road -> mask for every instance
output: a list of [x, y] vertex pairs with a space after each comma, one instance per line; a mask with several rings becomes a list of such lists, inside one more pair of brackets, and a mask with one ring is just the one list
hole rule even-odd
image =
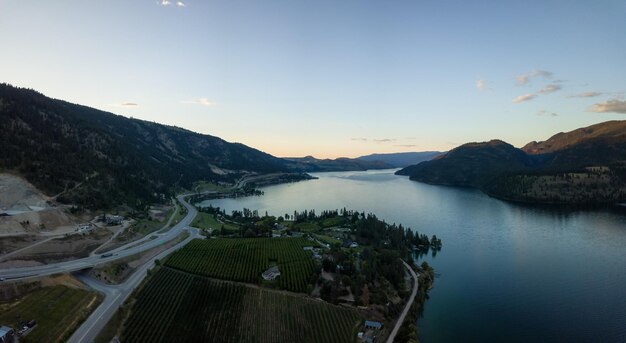
[[187, 215], [169, 231], [162, 233], [149, 235], [139, 240], [130, 243], [106, 253], [113, 255], [106, 257], [102, 257], [103, 255], [90, 256], [81, 259], [39, 266], [15, 268], [4, 269], [0, 269], [0, 279], [11, 280], [13, 281], [39, 277], [60, 273], [66, 273], [93, 267], [104, 264], [130, 256], [156, 247], [178, 237], [181, 232], [190, 225], [197, 212], [194, 206], [188, 203], [184, 200], [185, 194], [177, 197], [179, 201], [187, 208]]
[[129, 277], [124, 283], [117, 285], [107, 285], [91, 278], [83, 274], [78, 276], [80, 280], [91, 288], [104, 294], [105, 298], [101, 304], [73, 334], [67, 342], [74, 343], [93, 342], [98, 334], [119, 308], [146, 276], [148, 270], [154, 266], [155, 260], [162, 259], [176, 250], [181, 248], [193, 239], [200, 237], [198, 229], [189, 229], [191, 234], [188, 238], [174, 246], [162, 252], [144, 264]]
[[394, 339], [403, 323], [413, 303], [417, 293], [418, 289], [418, 279], [417, 275], [413, 270], [406, 262], [402, 261], [405, 266], [411, 275], [414, 281], [413, 284], [413, 289], [410, 297], [403, 311], [397, 321], [396, 324], [388, 338], [386, 342], [389, 343], [393, 343]]

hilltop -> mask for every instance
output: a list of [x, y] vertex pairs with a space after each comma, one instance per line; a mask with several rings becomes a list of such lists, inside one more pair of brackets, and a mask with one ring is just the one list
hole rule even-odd
[[626, 121], [610, 121], [564, 133], [558, 133], [545, 141], [528, 143], [521, 150], [501, 140], [493, 140], [488, 142], [464, 144], [435, 159], [402, 169], [397, 174], [410, 176], [411, 180], [433, 184], [472, 187], [479, 188], [489, 195], [507, 200], [534, 203], [577, 204], [592, 204], [621, 202], [626, 200]]

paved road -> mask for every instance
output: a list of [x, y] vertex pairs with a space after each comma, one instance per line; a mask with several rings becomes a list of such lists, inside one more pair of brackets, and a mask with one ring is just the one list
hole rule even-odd
[[74, 333], [67, 342], [74, 343], [93, 342], [98, 334], [119, 308], [133, 291], [141, 282], [147, 274], [148, 269], [153, 268], [155, 259], [162, 259], [171, 253], [181, 248], [194, 238], [200, 237], [198, 229], [188, 229], [191, 233], [189, 237], [183, 241], [157, 255], [143, 265], [130, 276], [128, 280], [121, 284], [117, 285], [107, 285], [96, 280], [92, 279], [85, 275], [80, 275], [77, 277], [91, 288], [104, 294], [105, 296], [104, 300], [100, 305]]
[[386, 342], [389, 343], [393, 343], [394, 339], [403, 323], [406, 316], [410, 308], [413, 303], [417, 293], [418, 287], [418, 281], [417, 274], [413, 270], [406, 262], [402, 261], [410, 273], [414, 280], [413, 285], [413, 289], [410, 297], [394, 328], [393, 329]]
[[[140, 240], [132, 242], [109, 252], [113, 256], [104, 257], [97, 255], [75, 260], [51, 264], [39, 266], [4, 269], [0, 269], [0, 279], [11, 280], [19, 280], [44, 276], [60, 273], [65, 273], [93, 267], [99, 265], [104, 264], [142, 252], [163, 244], [175, 238], [186, 228], [190, 225], [197, 213], [195, 207], [186, 202], [183, 198], [188, 195], [181, 195], [176, 198], [188, 209], [187, 215], [169, 231], [159, 234], [148, 235]], [[152, 239], [156, 236], [158, 238]]]

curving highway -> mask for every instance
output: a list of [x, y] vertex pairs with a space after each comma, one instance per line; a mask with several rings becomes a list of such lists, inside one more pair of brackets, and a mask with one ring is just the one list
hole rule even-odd
[[193, 239], [200, 237], [198, 229], [189, 229], [191, 234], [183, 241], [152, 258], [132, 274], [124, 283], [117, 285], [108, 285], [96, 280], [92, 279], [85, 275], [76, 276], [84, 283], [91, 288], [104, 294], [105, 298], [99, 306], [73, 334], [67, 342], [74, 343], [93, 342], [98, 334], [128, 297], [147, 275], [147, 271], [154, 266], [155, 260], [162, 259], [176, 250], [180, 249]]
[[195, 207], [183, 200], [188, 194], [177, 196], [178, 201], [184, 205], [188, 212], [184, 218], [167, 232], [149, 235], [137, 241], [132, 242], [104, 254], [63, 262], [39, 266], [15, 268], [4, 269], [0, 269], [0, 280], [12, 281], [45, 276], [60, 273], [67, 273], [93, 267], [127, 257], [153, 248], [163, 244], [179, 236], [181, 232], [189, 226], [195, 217], [197, 212]]

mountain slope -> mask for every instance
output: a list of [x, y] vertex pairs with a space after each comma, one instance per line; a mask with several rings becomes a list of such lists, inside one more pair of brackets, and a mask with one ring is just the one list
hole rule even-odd
[[622, 202], [626, 200], [626, 121], [611, 121], [555, 135], [544, 142], [531, 142], [522, 149], [518, 149], [501, 141], [493, 141], [486, 143], [472, 143], [461, 146], [436, 159], [405, 168], [396, 173], [400, 175], [409, 175], [412, 180], [435, 184], [477, 187], [492, 196], [508, 200], [538, 203], [581, 204]]
[[24, 176], [31, 183], [50, 195], [81, 185], [75, 189], [66, 193], [58, 200], [80, 204], [93, 208], [108, 206], [120, 201], [135, 207], [158, 199], [171, 192], [173, 186], [188, 187], [196, 180], [231, 180], [246, 171], [262, 173], [290, 171], [288, 164], [280, 159], [238, 143], [229, 143], [219, 138], [200, 134], [179, 128], [124, 117], [87, 107], [49, 98], [32, 90], [17, 88], [0, 83], [0, 145], [2, 149], [0, 156], [0, 169], [14, 172]]
[[403, 168], [408, 166], [417, 164], [421, 162], [430, 160], [444, 153], [435, 151], [434, 151], [426, 151], [422, 152], [413, 152], [391, 153], [370, 154], [365, 156], [357, 157], [356, 160], [373, 162], [376, 161], [383, 162], [390, 165], [395, 168]]
[[398, 175], [410, 175], [412, 180], [434, 184], [479, 187], [496, 176], [508, 172], [528, 169], [535, 162], [523, 152], [509, 144], [499, 140], [493, 140], [485, 143], [468, 143], [454, 149], [438, 158], [405, 168], [397, 172]]
[[525, 145], [522, 150], [529, 154], [540, 154], [551, 153], [569, 148], [581, 144], [593, 141], [618, 142], [622, 142], [626, 140], [626, 121], [609, 121], [578, 129], [565, 133], [562, 132], [554, 135], [547, 140], [539, 142], [534, 141]]

